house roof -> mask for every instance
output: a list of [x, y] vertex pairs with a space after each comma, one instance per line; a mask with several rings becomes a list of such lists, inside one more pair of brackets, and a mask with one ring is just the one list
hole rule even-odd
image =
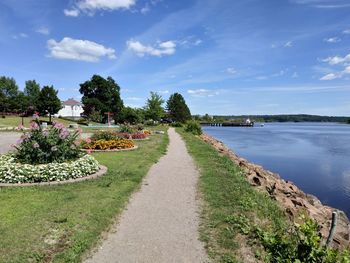
[[63, 102], [63, 105], [71, 106], [78, 105], [83, 105], [78, 101], [77, 101], [72, 98], [69, 99]]

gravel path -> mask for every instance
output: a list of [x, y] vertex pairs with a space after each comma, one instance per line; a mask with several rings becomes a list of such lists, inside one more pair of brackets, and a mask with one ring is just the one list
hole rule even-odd
[[184, 142], [174, 129], [170, 127], [169, 132], [170, 142], [167, 154], [161, 158], [159, 162], [152, 166], [144, 181], [141, 190], [134, 195], [120, 219], [115, 231], [108, 234], [101, 246], [93, 256], [84, 262], [88, 263], [119, 262], [117, 263], [141, 262], [187, 263], [209, 262], [203, 245], [198, 239], [198, 203], [196, 199], [196, 184], [199, 176], [192, 159], [188, 153]]
[[20, 138], [21, 134], [22, 133], [12, 132], [0, 132], [0, 154], [6, 153], [7, 152], [12, 149], [11, 145], [16, 143], [16, 141]]

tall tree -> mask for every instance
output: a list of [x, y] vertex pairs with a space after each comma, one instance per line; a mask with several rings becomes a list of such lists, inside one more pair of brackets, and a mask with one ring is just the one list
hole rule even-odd
[[58, 91], [53, 88], [55, 87], [51, 86], [44, 86], [40, 92], [39, 96], [38, 97], [37, 108], [41, 115], [45, 115], [48, 113], [50, 117], [50, 122], [51, 120], [51, 115], [56, 114], [62, 107], [61, 101], [60, 100], [57, 95]]
[[119, 115], [118, 121], [121, 123], [125, 123], [124, 122], [131, 124], [135, 124], [140, 123], [142, 122], [144, 118], [142, 109], [133, 108], [129, 107], [124, 107]]
[[189, 109], [182, 95], [178, 93], [173, 93], [169, 98], [167, 102], [167, 109], [170, 117], [175, 121], [180, 122], [184, 122], [190, 119], [191, 119], [191, 114]]
[[21, 106], [19, 105], [18, 105], [16, 100], [15, 100], [18, 95], [19, 91], [18, 92], [18, 87], [15, 80], [12, 78], [1, 76], [0, 79], [0, 111], [6, 112], [7, 111], [11, 111], [19, 108]]
[[147, 100], [145, 108], [145, 116], [147, 119], [151, 119], [155, 121], [159, 121], [164, 115], [165, 112], [163, 106], [162, 106], [165, 101], [163, 100], [162, 96], [155, 92], [151, 92], [150, 95], [150, 96]]
[[33, 109], [31, 110], [36, 110], [37, 108], [38, 99], [40, 94], [40, 85], [34, 80], [29, 80], [25, 82], [24, 95], [27, 97], [29, 106]]
[[106, 79], [98, 75], [93, 75], [91, 79], [81, 84], [80, 85], [80, 93], [83, 95], [82, 100], [84, 111], [84, 115], [89, 117], [92, 112], [97, 111], [102, 116], [104, 121], [106, 121], [107, 117], [104, 113], [110, 112], [114, 114], [114, 118], [118, 120], [118, 115], [121, 111], [123, 107], [123, 102], [120, 96], [120, 88], [116, 82], [110, 76]]

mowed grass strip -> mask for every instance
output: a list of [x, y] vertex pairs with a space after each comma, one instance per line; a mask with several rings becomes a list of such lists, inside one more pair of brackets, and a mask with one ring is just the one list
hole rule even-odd
[[200, 171], [199, 188], [199, 193], [203, 200], [201, 216], [201, 225], [200, 229], [201, 239], [205, 242], [208, 253], [214, 262], [255, 262], [257, 257], [263, 258], [264, 252], [253, 232], [257, 227], [267, 231], [283, 231], [288, 225], [288, 221], [275, 201], [271, 200], [268, 196], [255, 190], [246, 180], [244, 176], [243, 171], [228, 158], [220, 155], [214, 148], [191, 134], [185, 132], [181, 129], [177, 129], [185, 140], [189, 152], [193, 157]]
[[152, 135], [149, 140], [135, 142], [139, 147], [136, 151], [102, 153], [94, 154], [100, 163], [108, 167], [108, 173], [99, 179], [67, 185], [18, 188], [0, 188], [0, 262], [80, 262], [82, 255], [97, 243], [102, 233], [107, 230], [115, 220], [116, 216], [122, 212], [131, 194], [140, 187], [140, 183], [152, 164], [158, 161], [161, 156], [165, 154], [168, 143], [168, 135]]

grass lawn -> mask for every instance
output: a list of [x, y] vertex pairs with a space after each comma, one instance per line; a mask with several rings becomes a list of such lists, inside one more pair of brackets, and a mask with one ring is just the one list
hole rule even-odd
[[[3, 127], [16, 127], [22, 124], [22, 118], [20, 117], [10, 116], [6, 116], [6, 118], [1, 118], [0, 116], [0, 128]], [[64, 124], [66, 126], [74, 122], [52, 117], [53, 122], [54, 121], [57, 121]], [[34, 120], [33, 119], [32, 117], [23, 117], [24, 123], [25, 128], [30, 126], [30, 121]], [[49, 117], [40, 117], [40, 120], [44, 120], [48, 121], [49, 119]]]
[[204, 201], [203, 208], [201, 216], [202, 222], [200, 229], [201, 235], [201, 239], [205, 242], [208, 253], [214, 262], [250, 262], [249, 258], [253, 259], [257, 256], [263, 256], [264, 252], [259, 245], [256, 237], [251, 233], [253, 225], [267, 231], [283, 231], [287, 225], [287, 220], [278, 206], [276, 202], [272, 200], [266, 195], [257, 191], [246, 181], [242, 171], [230, 160], [226, 157], [220, 156], [216, 150], [209, 145], [189, 133], [185, 133], [182, 129], [177, 129], [185, 140], [189, 151], [200, 170], [201, 176], [199, 180], [199, 191]]
[[[128, 152], [102, 153], [94, 154], [100, 163], [108, 167], [108, 173], [99, 179], [75, 184], [48, 187], [6, 188], [0, 188], [0, 262], [80, 262], [82, 255], [97, 243], [102, 232], [107, 230], [122, 211], [132, 193], [140, 187], [141, 180], [145, 176], [151, 165], [155, 163], [166, 151], [168, 140], [168, 135], [153, 135], [150, 140], [136, 142], [140, 149]], [[164, 130], [166, 128], [156, 127]]]

